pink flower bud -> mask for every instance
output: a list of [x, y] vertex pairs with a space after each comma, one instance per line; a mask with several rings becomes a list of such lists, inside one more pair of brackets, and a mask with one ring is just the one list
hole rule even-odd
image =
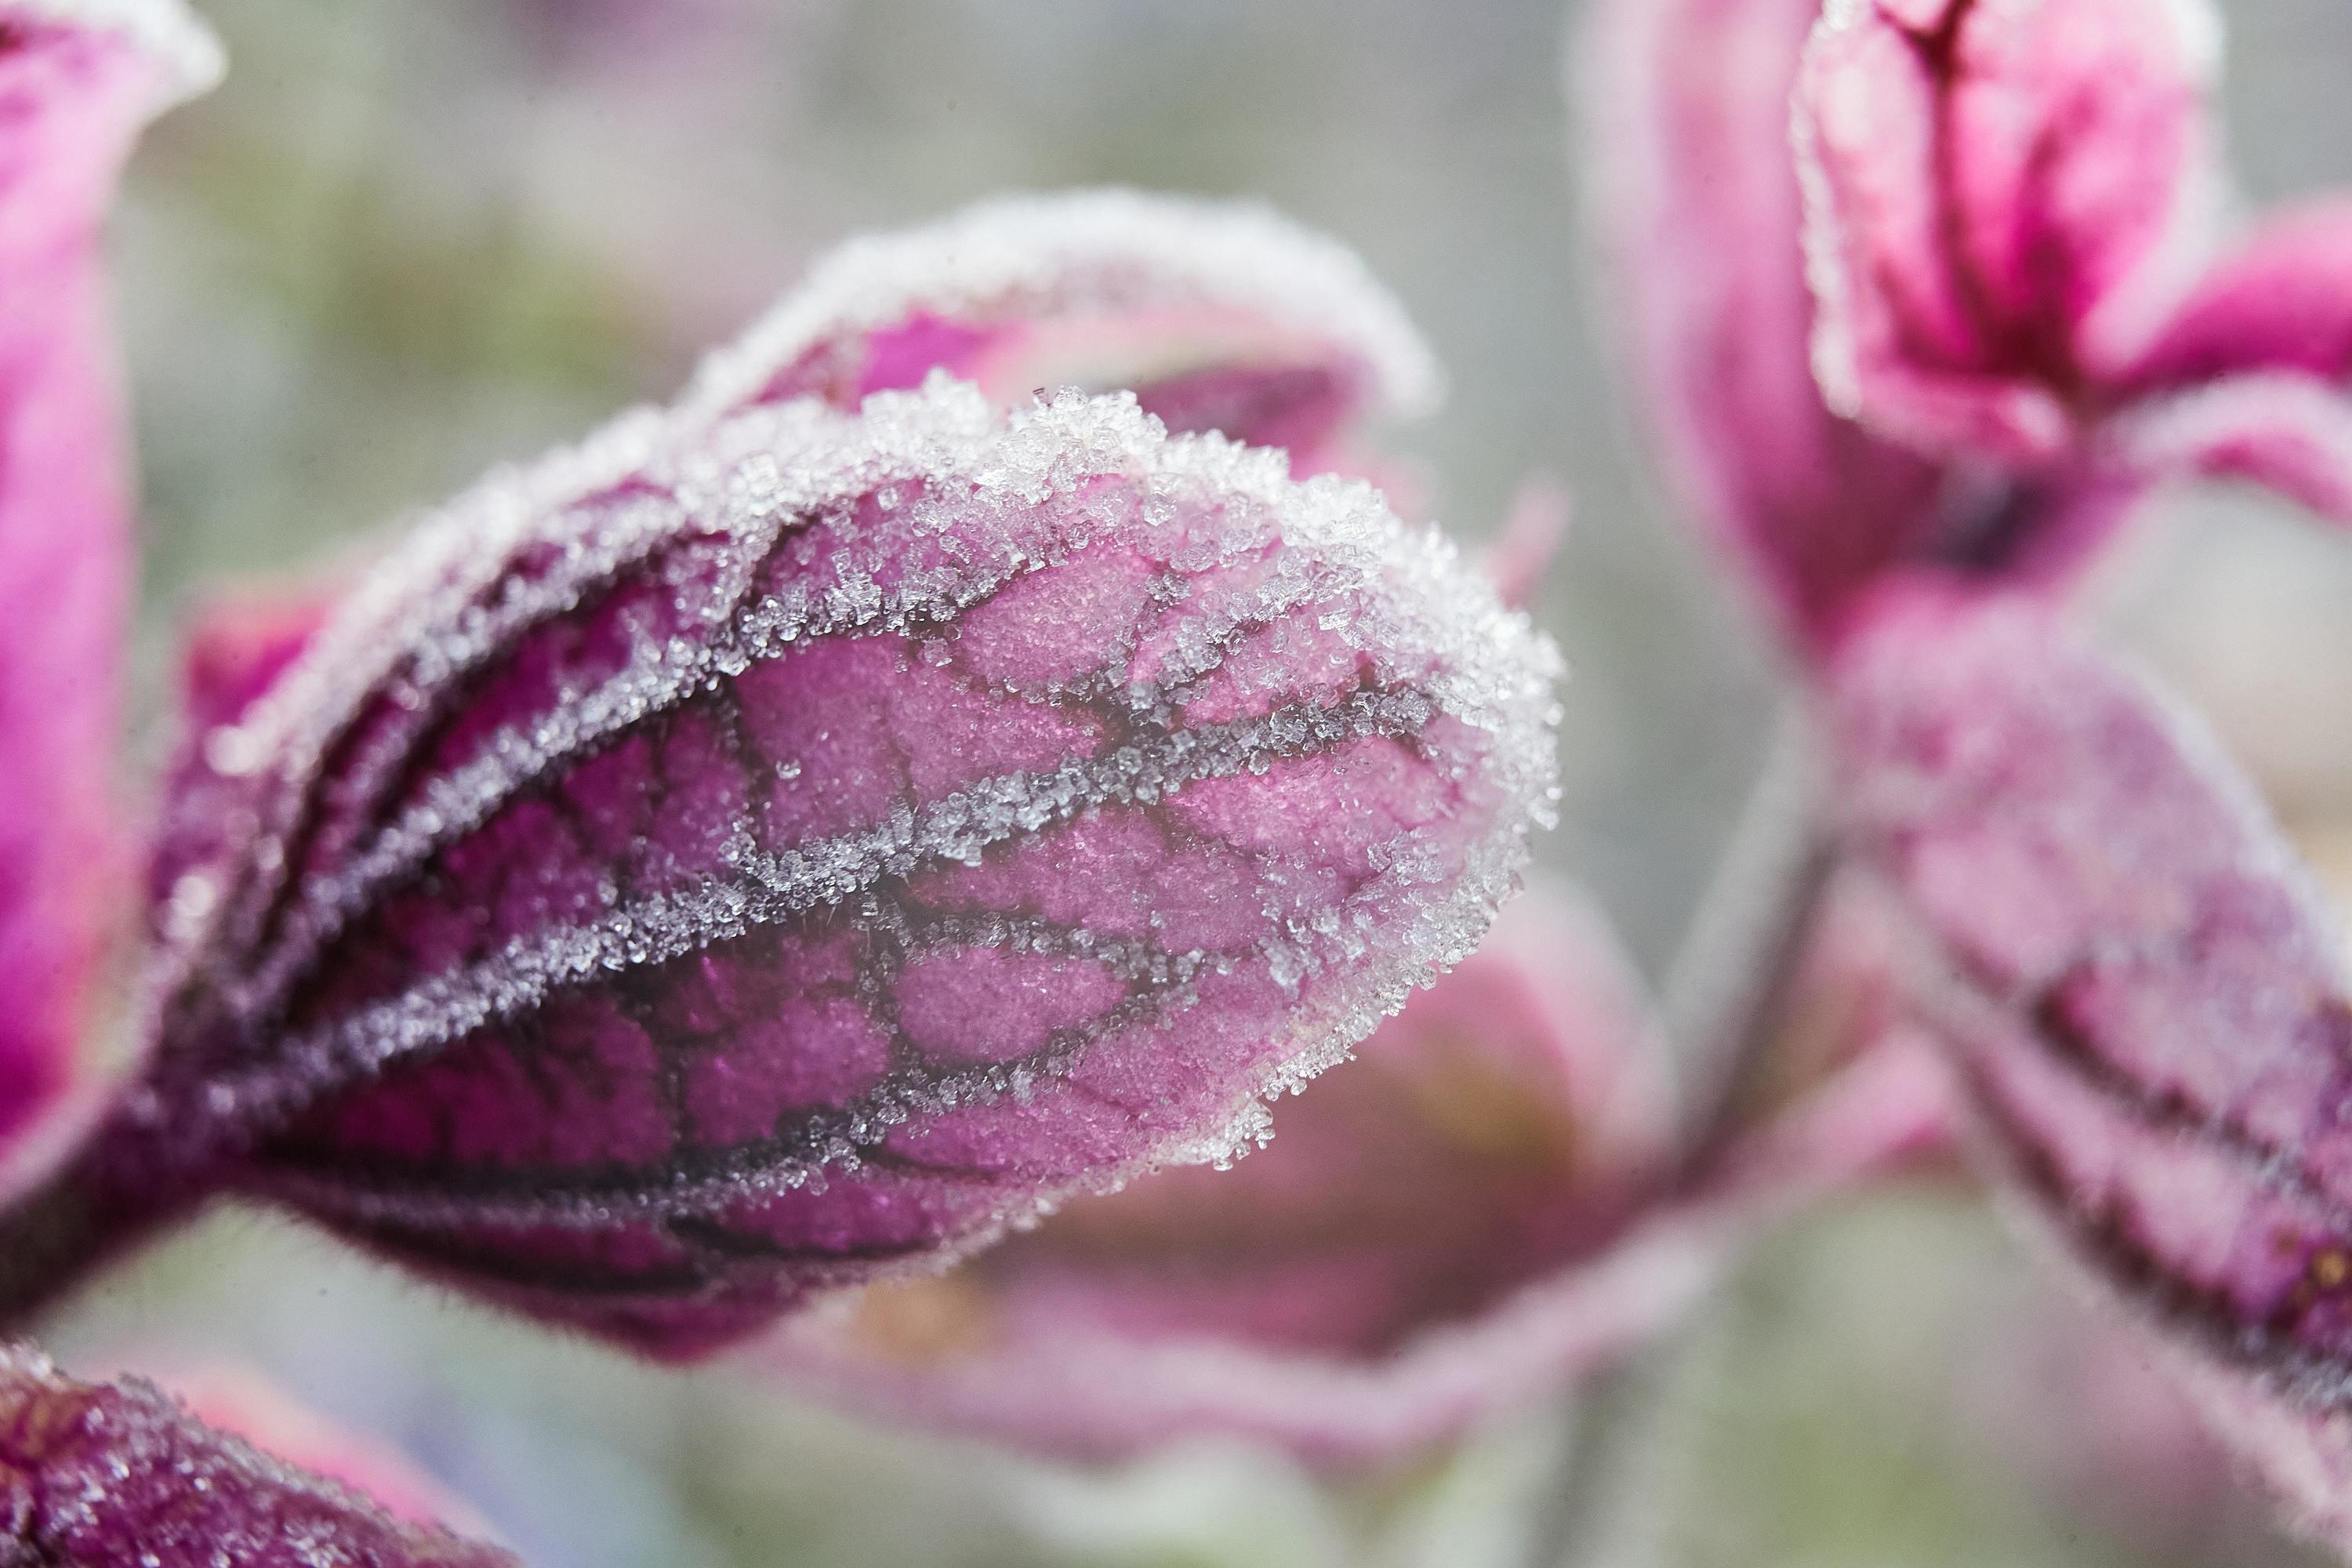
[[79, 1384], [29, 1351], [0, 1350], [0, 1559], [30, 1563], [141, 1564], [145, 1568], [205, 1568], [230, 1561], [244, 1568], [514, 1568], [510, 1555], [429, 1527], [401, 1522], [357, 1492], [289, 1467], [233, 1436], [206, 1427], [152, 1385], [133, 1378], [114, 1385]]
[[1840, 676], [1837, 726], [1846, 768], [1849, 841], [1898, 896], [1921, 944], [1921, 993], [1951, 1044], [1988, 1153], [2022, 1205], [2147, 1330], [2251, 1458], [2333, 1541], [2352, 1541], [2343, 1479], [2352, 1472], [2345, 1390], [2352, 1365], [2352, 1011], [2335, 925], [2249, 789], [2189, 720], [2029, 608], [1969, 609], [1916, 602], [1894, 607], [1853, 648]]
[[131, 569], [130, 507], [97, 245], [119, 170], [142, 124], [181, 97], [206, 85], [218, 68], [215, 46], [173, 0], [94, 7], [16, 0], [0, 5], [0, 625], [9, 641], [0, 656], [0, 992], [9, 1002], [0, 1018], [0, 1202], [45, 1164], [76, 1119], [66, 1100], [92, 1068], [83, 1058], [88, 985], [107, 924], [126, 892], [111, 767]]
[[974, 389], [940, 378], [845, 414], [809, 398], [720, 416], [639, 415], [529, 469], [498, 474], [423, 526], [236, 724], [211, 731], [181, 814], [226, 827], [222, 852], [171, 888], [154, 990], [158, 1060], [83, 1173], [96, 1192], [151, 1194], [205, 1169], [513, 1305], [673, 1355], [738, 1335], [820, 1289], [936, 1265], [1080, 1190], [1230, 1150], [1263, 1127], [1259, 1098], [1311, 1077], [1478, 938], [1549, 809], [1553, 652], [1431, 532], [1403, 528], [1360, 483], [1291, 480], [1281, 455], [1163, 433], [1129, 398], [1063, 395], [1002, 421]]
[[1816, 365], [1832, 406], [1928, 451], [2036, 464], [2063, 455], [2097, 405], [2099, 388], [2144, 348], [2204, 257], [2219, 197], [2205, 110], [2220, 53], [2220, 21], [2197, 0], [1834, 0], [1808, 49], [1795, 100], [1797, 145], [1807, 196], [1807, 245], [1821, 310], [1814, 333]]

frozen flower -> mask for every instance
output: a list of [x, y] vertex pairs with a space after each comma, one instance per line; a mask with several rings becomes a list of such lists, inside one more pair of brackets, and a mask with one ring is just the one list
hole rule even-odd
[[1800, 649], [1816, 658], [1845, 635], [1872, 588], [1896, 576], [2053, 589], [2071, 581], [2153, 486], [2216, 474], [2261, 481], [2328, 516], [2352, 515], [2352, 428], [2345, 416], [2345, 204], [2328, 197], [2264, 220], [2232, 240], [2211, 115], [2221, 26], [2204, 0], [1673, 0], [1608, 7], [1595, 94], [1606, 153], [1602, 207], [1633, 315], [1633, 346], [1674, 475], [1696, 515], [1721, 536]]
[[[1097, 195], [982, 211], [927, 243], [858, 249], [707, 367], [674, 408], [631, 413], [580, 447], [492, 477], [426, 521], [306, 639], [299, 621], [239, 637], [196, 692], [236, 718], [197, 734], [163, 836], [151, 1069], [65, 1176], [16, 1216], [20, 1235], [103, 1246], [225, 1185], [288, 1202], [378, 1247], [508, 1303], [667, 1355], [694, 1354], [827, 1289], [936, 1266], [1072, 1195], [1162, 1163], [1219, 1157], [1263, 1129], [1261, 1100], [1328, 1067], [1421, 982], [1472, 950], [1550, 808], [1553, 654], [1432, 531], [1402, 525], [1362, 482], [1293, 476], [1391, 374], [1381, 298], [1331, 249], [1262, 214]], [[1296, 310], [1281, 363], [1318, 366], [1317, 408], [1290, 458], [1214, 433], [1171, 437], [1132, 393], [1025, 397], [1010, 416], [979, 384], [914, 364], [927, 341], [1031, 354], [1060, 309], [1190, 378], [1255, 374], [1261, 361], [1202, 352], [1184, 324]], [[55, 1263], [26, 1246], [9, 1292], [21, 1301]], [[248, 701], [239, 679], [299, 649]], [[1238, 425], [1273, 404], [1217, 400]]]

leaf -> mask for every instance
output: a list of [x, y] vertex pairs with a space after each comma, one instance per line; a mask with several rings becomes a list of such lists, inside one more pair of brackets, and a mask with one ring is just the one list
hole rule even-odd
[[1550, 807], [1553, 652], [1431, 532], [1404, 529], [1360, 483], [1290, 480], [1280, 455], [1162, 432], [1129, 397], [1058, 396], [1005, 421], [944, 375], [845, 415], [808, 398], [720, 419], [633, 415], [581, 448], [492, 479], [426, 522], [404, 553], [367, 581], [238, 725], [212, 732], [182, 815], [229, 828], [218, 862], [180, 878], [156, 974], [157, 1065], [82, 1173], [98, 1188], [201, 1191], [192, 1169], [291, 1202], [356, 1237], [509, 1303], [670, 1355], [740, 1335], [821, 1289], [936, 1266], [1070, 1195], [1166, 1163], [1221, 1156], [1263, 1127], [1258, 1099], [1311, 1077], [1478, 938]]
[[1887, 880], [1916, 930], [1923, 958], [1922, 996], [1949, 1039], [1993, 1163], [2025, 1210], [2158, 1339], [2245, 1453], [2323, 1535], [2352, 1544], [2343, 1488], [2352, 1352], [2352, 1014], [2335, 924], [2250, 789], [2187, 717], [2033, 610], [2011, 605], [1974, 611], [1916, 599], [1889, 608], [1841, 670], [1836, 710], [1853, 849]]
[[157, 1568], [211, 1568], [226, 1561], [252, 1568], [513, 1568], [513, 1557], [432, 1528], [400, 1522], [355, 1491], [290, 1468], [231, 1436], [205, 1427], [152, 1385], [133, 1378], [113, 1385], [76, 1383], [28, 1350], [0, 1350], [0, 1562]]

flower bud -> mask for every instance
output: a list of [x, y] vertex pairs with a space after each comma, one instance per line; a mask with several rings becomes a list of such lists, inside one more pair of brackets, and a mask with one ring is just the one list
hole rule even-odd
[[235, 724], [212, 731], [178, 811], [221, 847], [172, 886], [155, 976], [156, 1065], [96, 1155], [114, 1186], [149, 1189], [202, 1169], [508, 1303], [664, 1354], [688, 1354], [753, 1327], [818, 1289], [938, 1265], [1063, 1199], [1168, 1162], [1220, 1157], [1263, 1131], [1262, 1098], [1311, 1077], [1478, 939], [1550, 808], [1553, 652], [1430, 531], [1406, 529], [1359, 482], [1290, 479], [1282, 455], [1164, 433], [1129, 396], [1059, 395], [1003, 420], [971, 387], [940, 377], [845, 414], [817, 399], [626, 418], [579, 448], [491, 479], [425, 522]]

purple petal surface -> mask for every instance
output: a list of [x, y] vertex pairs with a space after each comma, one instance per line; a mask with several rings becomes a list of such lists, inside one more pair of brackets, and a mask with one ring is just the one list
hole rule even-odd
[[1392, 1462], [1459, 1435], [1478, 1421], [1543, 1398], [1674, 1323], [1780, 1205], [1859, 1167], [1908, 1116], [1909, 1090], [1874, 1096], [1868, 1119], [1829, 1113], [1829, 1095], [1742, 1146], [1703, 1191], [1669, 1194], [1665, 1056], [1631, 976], [1596, 916], [1538, 889], [1507, 908], [1485, 945], [1276, 1119], [1274, 1142], [1226, 1172], [1162, 1171], [1113, 1194], [1084, 1201], [944, 1277], [876, 1287], [840, 1311], [791, 1323], [758, 1354], [793, 1382], [845, 1405], [1088, 1459], [1133, 1454], [1188, 1435], [1238, 1435], [1277, 1443], [1321, 1467]]
[[1442, 385], [1434, 359], [1400, 306], [1347, 247], [1259, 205], [1109, 189], [990, 199], [926, 227], [852, 240], [818, 261], [807, 280], [730, 349], [711, 358], [688, 398], [688, 407], [712, 413], [814, 394], [849, 409], [872, 391], [913, 388], [935, 367], [977, 384], [1001, 406], [1019, 406], [1040, 386], [1130, 391], [1174, 433], [1217, 430], [1250, 444], [1286, 448], [1297, 475], [1362, 465], [1345, 447], [1354, 426], [1371, 415], [1413, 417], [1435, 405]]
[[205, 1426], [152, 1385], [133, 1378], [113, 1385], [78, 1383], [30, 1351], [0, 1349], [0, 1561], [92, 1568], [514, 1568], [511, 1555], [433, 1528], [401, 1522], [357, 1492], [289, 1467], [239, 1439]]
[[131, 500], [98, 244], [119, 171], [142, 125], [175, 100], [207, 84], [219, 67], [212, 41], [176, 4], [62, 5], [0, 3], [0, 624], [8, 641], [0, 653], [0, 994], [10, 1000], [0, 1020], [0, 1200], [53, 1154], [83, 1062], [88, 982], [128, 883], [112, 766], [131, 575]]
[[2336, 928], [2250, 789], [2186, 718], [2032, 610], [2012, 605], [1969, 612], [1922, 601], [1891, 609], [1843, 669], [1837, 722], [1846, 768], [1849, 841], [1888, 881], [1916, 927], [1926, 956], [1924, 994], [1951, 1041], [1987, 1143], [2025, 1208], [2165, 1342], [2235, 1432], [2261, 1434], [2248, 1455], [2338, 1543], [2349, 1542], [2341, 1485], [2315, 1479], [2345, 1472], [2347, 1375], [2352, 1363], [2352, 1020]]
[[2219, 60], [2220, 20], [2196, 0], [1842, 0], [1829, 6], [1808, 50], [1795, 103], [1811, 279], [1822, 308], [1815, 332], [1816, 365], [1832, 405], [1927, 451], [2038, 464], [2063, 454], [2096, 403], [2101, 386], [2143, 349], [2205, 258], [2218, 201], [2206, 104]]
[[[814, 399], [756, 407], [681, 439], [674, 423], [646, 414], [456, 501], [353, 597], [238, 724], [210, 732], [183, 813], [251, 831], [169, 892], [166, 952], [152, 983], [163, 1050], [108, 1147], [164, 1172], [242, 1148], [240, 1182], [507, 1303], [673, 1355], [742, 1333], [817, 1289], [933, 1266], [1080, 1190], [1229, 1151], [1264, 1125], [1259, 1099], [1310, 1077], [1478, 939], [1550, 807], [1554, 655], [1433, 531], [1405, 529], [1360, 482], [1289, 479], [1281, 454], [1164, 434], [1129, 397], [1059, 396], [1003, 423], [976, 389], [940, 377], [845, 415]], [[152, 1167], [102, 1178], [154, 1185]]]
[[2132, 368], [2129, 385], [2141, 405], [2119, 419], [2115, 440], [2125, 460], [2151, 472], [2221, 475], [2268, 485], [2323, 516], [2352, 521], [2352, 200], [2332, 195], [2271, 216], [2209, 270], [2147, 353]]

